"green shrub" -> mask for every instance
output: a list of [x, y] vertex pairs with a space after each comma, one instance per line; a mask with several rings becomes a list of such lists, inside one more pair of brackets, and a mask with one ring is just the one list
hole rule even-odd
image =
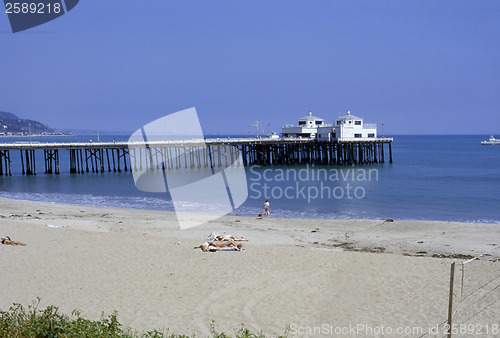
[[117, 317], [116, 311], [107, 317], [103, 315], [101, 320], [91, 321], [81, 317], [77, 311], [72, 312], [77, 318], [72, 319], [65, 315], [58, 312], [58, 307], [54, 306], [48, 306], [42, 310], [38, 310], [40, 299], [32, 305], [29, 305], [26, 309], [20, 304], [15, 304], [7, 311], [0, 311], [0, 337], [29, 337], [46, 338], [69, 337], [131, 337], [133, 336], [123, 331]]
[[[129, 328], [123, 329], [121, 324], [118, 319], [118, 314], [115, 310], [111, 315], [105, 316], [103, 312], [101, 319], [94, 321], [83, 318], [78, 310], [73, 310], [72, 317], [59, 313], [58, 307], [54, 306], [48, 306], [42, 310], [37, 309], [41, 299], [39, 297], [36, 302], [26, 308], [20, 304], [14, 303], [12, 307], [7, 311], [0, 310], [0, 337], [19, 338], [31, 337], [36, 338], [69, 338], [92, 337], [110, 338], [114, 337], [127, 338], [145, 337], [146, 338], [190, 338], [185, 335], [169, 334], [169, 329], [156, 329], [142, 333], [138, 333]], [[235, 332], [235, 338], [262, 338], [266, 337], [263, 331], [257, 333], [253, 333], [242, 324], [240, 329]], [[214, 320], [211, 323], [211, 334], [213, 338], [231, 338], [232, 336], [225, 333], [217, 331]], [[284, 335], [279, 337], [286, 337], [288, 334], [288, 328]]]

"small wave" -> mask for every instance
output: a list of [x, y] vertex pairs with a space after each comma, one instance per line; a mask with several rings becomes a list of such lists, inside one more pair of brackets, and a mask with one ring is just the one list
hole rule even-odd
[[124, 208], [141, 209], [147, 209], [173, 211], [172, 202], [157, 198], [130, 196], [97, 196], [89, 194], [77, 194], [55, 193], [34, 193], [12, 192], [0, 192], [0, 197], [12, 199], [53, 203], [59, 203], [79, 205]]

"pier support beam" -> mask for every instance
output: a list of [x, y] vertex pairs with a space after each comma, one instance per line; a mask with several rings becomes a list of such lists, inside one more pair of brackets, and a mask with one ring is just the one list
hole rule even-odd
[[77, 150], [75, 149], [71, 149], [69, 150], [70, 158], [70, 173], [77, 173]]
[[[45, 173], [52, 174], [52, 173], [59, 174], [60, 174], [59, 157], [59, 153], [58, 149], [44, 149], [44, 157], [45, 169]], [[71, 161], [71, 152], [70, 154], [70, 163]]]
[[[23, 175], [25, 174], [30, 176], [31, 175], [36, 175], [36, 163], [35, 165], [36, 159], [35, 154], [35, 150], [27, 149], [23, 153], [21, 150], [21, 156], [23, 167]], [[24, 170], [24, 163], [26, 163], [26, 170]], [[23, 155], [24, 157], [25, 162], [23, 162]]]
[[6, 175], [11, 176], [11, 165], [10, 154], [9, 150], [0, 150], [0, 175]]

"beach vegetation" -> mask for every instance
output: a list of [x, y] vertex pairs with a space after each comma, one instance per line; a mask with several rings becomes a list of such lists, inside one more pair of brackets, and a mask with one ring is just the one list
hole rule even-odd
[[[235, 332], [235, 338], [264, 338], [268, 337], [262, 329], [257, 333], [252, 333], [249, 329], [245, 327], [244, 323], [242, 323], [240, 328]], [[223, 332], [218, 332], [215, 321], [212, 319], [211, 326], [211, 334], [213, 338], [231, 338], [232, 336], [227, 334]], [[288, 326], [284, 334], [276, 337], [283, 338], [288, 337], [290, 328]]]
[[[95, 337], [112, 338], [116, 337], [125, 338], [183, 338], [196, 337], [194, 332], [192, 336], [170, 333], [168, 329], [155, 329], [139, 332], [130, 328], [124, 328], [118, 319], [118, 312], [116, 311], [109, 315], [102, 314], [100, 320], [91, 320], [84, 318], [79, 310], [74, 310], [70, 316], [64, 314], [59, 311], [58, 307], [52, 305], [48, 306], [44, 309], [39, 309], [40, 297], [33, 304], [25, 307], [15, 302], [8, 310], [0, 310], [0, 337], [18, 338], [23, 337], [51, 338], [68, 337]], [[235, 331], [234, 335], [228, 334], [224, 332], [219, 332], [214, 321], [211, 321], [211, 337], [218, 338], [262, 338], [267, 336], [262, 330], [257, 333], [252, 332], [242, 324], [240, 328]], [[283, 335], [279, 335], [280, 338], [288, 336], [288, 328]]]

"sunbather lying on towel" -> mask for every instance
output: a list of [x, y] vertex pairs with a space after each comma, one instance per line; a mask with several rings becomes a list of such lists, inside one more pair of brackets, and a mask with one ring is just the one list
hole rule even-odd
[[4, 237], [0, 238], [0, 240], [1, 244], [10, 245], [17, 245], [26, 246], [26, 244], [21, 242], [16, 241], [12, 241], [10, 237], [7, 235]]
[[217, 247], [211, 246], [209, 247], [209, 251], [240, 251], [243, 249], [241, 244], [236, 245], [238, 246], [230, 247]]
[[237, 243], [233, 241], [227, 241], [225, 242], [206, 242], [201, 245], [197, 247], [195, 247], [195, 249], [199, 248], [203, 251], [205, 252], [210, 251], [241, 251], [242, 247], [242, 245]]
[[247, 241], [249, 240], [245, 238], [240, 236], [224, 235], [219, 235], [215, 238], [219, 241]]

